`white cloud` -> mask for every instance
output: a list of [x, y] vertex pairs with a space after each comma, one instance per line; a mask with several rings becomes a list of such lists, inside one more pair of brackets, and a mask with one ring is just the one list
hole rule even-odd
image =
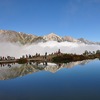
[[91, 51], [95, 51], [99, 49], [100, 49], [100, 46], [98, 45], [88, 45], [75, 43], [67, 42], [61, 42], [59, 43], [55, 41], [48, 41], [50, 42], [42, 43], [28, 45], [24, 45], [24, 46], [16, 44], [8, 43], [0, 43], [0, 56], [8, 56], [8, 55], [12, 56], [19, 57], [26, 54], [30, 54], [35, 55], [33, 54], [39, 53], [43, 55], [45, 52], [48, 52], [49, 55], [50, 53], [58, 51], [58, 49], [61, 49], [61, 52], [66, 53], [75, 53], [80, 54], [84, 52], [86, 50]]

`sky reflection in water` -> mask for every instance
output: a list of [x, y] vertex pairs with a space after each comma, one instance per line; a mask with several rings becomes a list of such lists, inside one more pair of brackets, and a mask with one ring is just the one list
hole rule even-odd
[[100, 100], [100, 65], [99, 67], [100, 61], [98, 60], [92, 60], [94, 61], [86, 60], [88, 61], [83, 61], [73, 62], [66, 64], [59, 64], [59, 66], [56, 64], [48, 63], [48, 65], [46, 66], [42, 64], [38, 64], [38, 66], [37, 67], [36, 63], [20, 65], [18, 64], [14, 64], [10, 66], [7, 65], [3, 66], [0, 67], [0, 100]]

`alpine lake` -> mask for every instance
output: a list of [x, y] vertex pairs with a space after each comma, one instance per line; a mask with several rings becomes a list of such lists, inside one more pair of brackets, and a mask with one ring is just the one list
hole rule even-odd
[[1, 64], [0, 67], [0, 100], [100, 100], [100, 60], [98, 59], [94, 59], [96, 60], [86, 60], [74, 62], [66, 63], [61, 63], [57, 64], [53, 63], [49, 63], [49, 62], [45, 64], [41, 63], [34, 62], [23, 64], [12, 63], [10, 64]]

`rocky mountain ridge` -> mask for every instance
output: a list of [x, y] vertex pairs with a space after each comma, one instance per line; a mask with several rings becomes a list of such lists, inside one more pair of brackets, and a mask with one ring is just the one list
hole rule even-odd
[[74, 37], [66, 36], [62, 37], [57, 35], [58, 34], [53, 33], [47, 34], [49, 35], [41, 36], [37, 36], [32, 34], [28, 34], [21, 32], [12, 31], [8, 30], [0, 30], [0, 42], [7, 42], [16, 43], [20, 43], [24, 45], [27, 44], [36, 43], [45, 42], [52, 41], [63, 42], [68, 41], [66, 42], [78, 43], [82, 43], [92, 45], [93, 44], [100, 45], [100, 43], [98, 42], [94, 42], [87, 40], [83, 38], [78, 39], [72, 38]]

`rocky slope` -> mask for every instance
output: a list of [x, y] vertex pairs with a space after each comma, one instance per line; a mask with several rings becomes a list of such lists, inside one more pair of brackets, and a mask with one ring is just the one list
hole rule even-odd
[[6, 42], [17, 43], [26, 44], [36, 42], [43, 40], [43, 38], [33, 35], [29, 34], [24, 34], [26, 33], [12, 31], [0, 30], [0, 42]]
[[28, 34], [20, 32], [5, 30], [0, 30], [0, 42], [6, 42], [17, 43], [26, 44], [37, 43], [50, 41], [65, 42], [65, 41], [75, 43], [82, 43], [92, 45], [90, 44], [95, 44], [100, 45], [99, 41], [97, 44], [97, 42], [93, 42], [83, 39], [84, 38], [76, 39], [75, 38], [68, 36], [62, 37], [55, 34], [56, 33], [51, 33], [47, 35], [43, 36], [38, 36], [30, 34]]

